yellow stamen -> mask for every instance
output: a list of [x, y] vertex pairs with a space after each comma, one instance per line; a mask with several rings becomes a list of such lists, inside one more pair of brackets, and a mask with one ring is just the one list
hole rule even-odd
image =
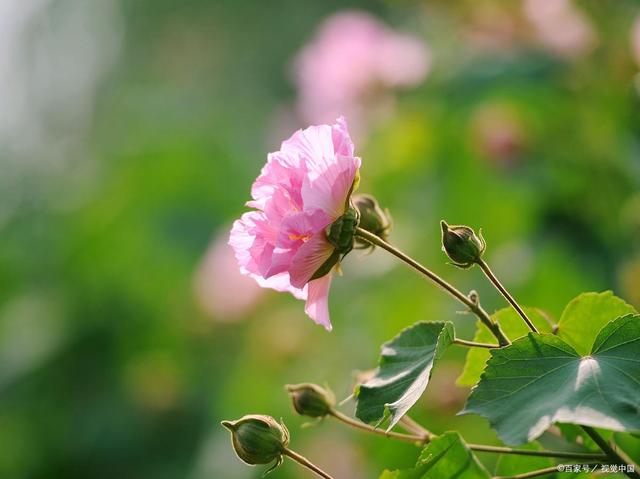
[[291, 234], [289, 235], [289, 239], [293, 241], [302, 240], [303, 242], [307, 242], [311, 237], [311, 233], [306, 233], [308, 234]]

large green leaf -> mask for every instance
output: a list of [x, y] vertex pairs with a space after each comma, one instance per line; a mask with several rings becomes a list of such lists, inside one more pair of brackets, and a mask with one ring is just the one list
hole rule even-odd
[[[457, 384], [465, 386], [474, 386], [479, 380], [486, 363], [490, 356], [489, 350], [481, 348], [470, 348], [467, 354], [463, 372], [458, 379]], [[515, 340], [526, 335], [530, 330], [523, 320], [513, 308], [507, 307], [496, 312], [492, 315], [492, 319], [498, 322], [508, 338]], [[540, 332], [551, 332], [552, 328], [549, 322], [540, 310], [533, 308], [525, 308], [525, 312]], [[474, 339], [477, 342], [498, 344], [491, 332], [478, 320], [476, 333]]]
[[574, 348], [580, 355], [586, 355], [591, 349], [595, 339], [600, 330], [609, 322], [618, 317], [631, 313], [638, 313], [633, 307], [614, 295], [610, 290], [602, 293], [589, 292], [579, 295], [568, 304], [562, 314], [558, 324], [557, 333], [563, 340]]
[[457, 432], [447, 432], [435, 439], [424, 448], [414, 469], [398, 471], [385, 471], [379, 479], [490, 479], [490, 475], [468, 447]]
[[444, 351], [454, 340], [454, 330], [452, 322], [419, 322], [404, 330], [397, 336], [382, 346], [380, 362], [375, 376], [360, 386], [356, 392], [357, 400], [356, 417], [367, 423], [379, 423], [390, 416], [389, 429], [393, 427], [423, 394], [430, 378], [434, 362], [440, 358]]
[[562, 422], [600, 427], [617, 431], [640, 431], [640, 315], [629, 314], [607, 324], [597, 336], [590, 355], [581, 356], [568, 344], [554, 335], [529, 333], [527, 337], [518, 340], [508, 347], [494, 350], [480, 381], [471, 394], [463, 413], [477, 413], [488, 419], [503, 441], [509, 444], [521, 444], [536, 438], [554, 422]]

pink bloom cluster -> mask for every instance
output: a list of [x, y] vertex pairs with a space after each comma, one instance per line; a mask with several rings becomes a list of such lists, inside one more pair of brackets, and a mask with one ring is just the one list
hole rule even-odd
[[315, 273], [330, 257], [336, 248], [327, 240], [326, 228], [344, 214], [349, 195], [360, 165], [360, 158], [354, 156], [354, 148], [344, 119], [340, 117], [334, 125], [312, 126], [294, 133], [292, 137], [282, 143], [280, 151], [268, 155], [268, 160], [252, 187], [252, 199], [246, 204], [256, 210], [244, 214], [233, 225], [229, 242], [233, 248], [242, 273], [253, 277], [261, 286], [292, 293], [296, 298], [306, 300], [305, 312], [316, 322], [331, 330], [328, 306], [328, 295], [332, 274], [311, 280]]
[[393, 88], [413, 86], [421, 82], [429, 71], [431, 60], [430, 52], [421, 40], [413, 36], [396, 32], [380, 22], [368, 13], [352, 11], [331, 16], [321, 25], [314, 39], [300, 53], [294, 63], [294, 80], [299, 93], [298, 106], [301, 114], [307, 122], [329, 122], [340, 113], [346, 114], [357, 127], [374, 109], [388, 106], [390, 98], [387, 92]]

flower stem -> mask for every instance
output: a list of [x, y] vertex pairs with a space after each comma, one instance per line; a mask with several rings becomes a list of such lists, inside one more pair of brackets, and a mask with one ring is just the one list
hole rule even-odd
[[374, 245], [380, 247], [398, 258], [421, 273], [472, 311], [480, 320], [492, 333], [496, 338], [501, 346], [508, 346], [510, 342], [500, 327], [498, 323], [493, 321], [486, 311], [480, 306], [479, 302], [473, 300], [436, 274], [401, 251], [386, 242], [377, 236], [357, 226], [356, 231], [356, 235]]
[[[559, 472], [557, 466], [553, 466], [546, 468], [537, 470], [515, 475], [509, 476], [496, 476], [492, 479], [526, 479], [536, 477]], [[589, 466], [597, 466], [597, 464], [586, 464]]]
[[454, 344], [458, 344], [459, 345], [468, 347], [487, 348], [491, 349], [495, 348], [499, 348], [501, 346], [494, 344], [482, 343], [455, 338], [453, 341]]
[[285, 448], [283, 452], [284, 454], [299, 464], [314, 472], [319, 476], [325, 479], [332, 479], [334, 478], [312, 463], [307, 459], [303, 456], [290, 449]]
[[[506, 454], [529, 456], [550, 457], [584, 460], [603, 460], [607, 458], [606, 454], [583, 453], [556, 451], [516, 449], [505, 447], [485, 445], [468, 444], [469, 448], [474, 451], [491, 453]], [[424, 430], [423, 434], [416, 435], [399, 433], [391, 431], [387, 432], [382, 429], [375, 428], [365, 423], [356, 420], [334, 409], [329, 414], [340, 421], [352, 427], [375, 434], [390, 438], [421, 445], [427, 444], [437, 436], [422, 427], [411, 419], [408, 420], [413, 423], [415, 428], [419, 427]]]
[[581, 427], [609, 458], [614, 463], [620, 465], [624, 464], [625, 465], [635, 467], [633, 472], [626, 471], [625, 473], [628, 477], [637, 479], [640, 478], [640, 472], [637, 471], [638, 467], [635, 463], [622, 452], [617, 450], [608, 442], [593, 428], [589, 426], [581, 426]]
[[434, 437], [433, 433], [432, 433], [427, 429], [413, 419], [407, 414], [406, 414], [400, 419], [399, 424], [406, 430], [414, 433], [418, 435], [423, 435], [429, 437]]
[[539, 332], [533, 323], [528, 317], [524, 311], [498, 279], [484, 260], [480, 259], [477, 263], [487, 277], [504, 297], [522, 318], [531, 330], [536, 333]]
[[484, 445], [468, 444], [468, 447], [474, 451], [492, 453], [516, 455], [542, 457], [550, 457], [581, 460], [606, 460], [608, 456], [604, 454], [556, 451], [537, 450], [519, 449], [515, 449], [507, 447]]
[[355, 420], [344, 414], [336, 410], [331, 410], [329, 414], [344, 423], [352, 427], [366, 431], [375, 434], [402, 441], [421, 444], [419, 445], [426, 444], [431, 439], [431, 433], [420, 435], [407, 434], [375, 428], [365, 423]]

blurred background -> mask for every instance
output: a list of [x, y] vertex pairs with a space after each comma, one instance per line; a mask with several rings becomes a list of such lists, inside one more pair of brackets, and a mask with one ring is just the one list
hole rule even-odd
[[[504, 305], [477, 270], [463, 272], [447, 265], [439, 246], [439, 219], [483, 228], [489, 261], [522, 304], [540, 307], [556, 320], [567, 302], [583, 290], [610, 290], [640, 307], [640, 4], [631, 0], [472, 0], [453, 2], [442, 0], [180, 0], [0, 0], [0, 478], [258, 478], [265, 468], [246, 468], [234, 455], [220, 421], [258, 412], [284, 418], [292, 432], [292, 446], [339, 478], [373, 478], [385, 468], [410, 467], [418, 456], [415, 448], [349, 430], [330, 421], [307, 429], [292, 410], [282, 385], [306, 381], [329, 384], [340, 400], [350, 394], [356, 372], [375, 367], [380, 344], [417, 320], [455, 320], [460, 336], [471, 339], [475, 324], [454, 302], [382, 252], [350, 254], [331, 292], [332, 334], [305, 317], [302, 303], [288, 295], [262, 290], [240, 275], [226, 243], [230, 225], [244, 210], [251, 183], [266, 159], [295, 129], [346, 115], [363, 162], [360, 191], [374, 194], [394, 215], [393, 242], [466, 291], [476, 288], [489, 311]], [[452, 349], [435, 372], [431, 388], [412, 415], [437, 432], [458, 428], [470, 442], [494, 437], [483, 418], [456, 416], [469, 390], [454, 385], [465, 356], [461, 349]], [[310, 477], [289, 462], [269, 477], [284, 479]], [[628, 441], [629, 452], [640, 456], [638, 442]]]

